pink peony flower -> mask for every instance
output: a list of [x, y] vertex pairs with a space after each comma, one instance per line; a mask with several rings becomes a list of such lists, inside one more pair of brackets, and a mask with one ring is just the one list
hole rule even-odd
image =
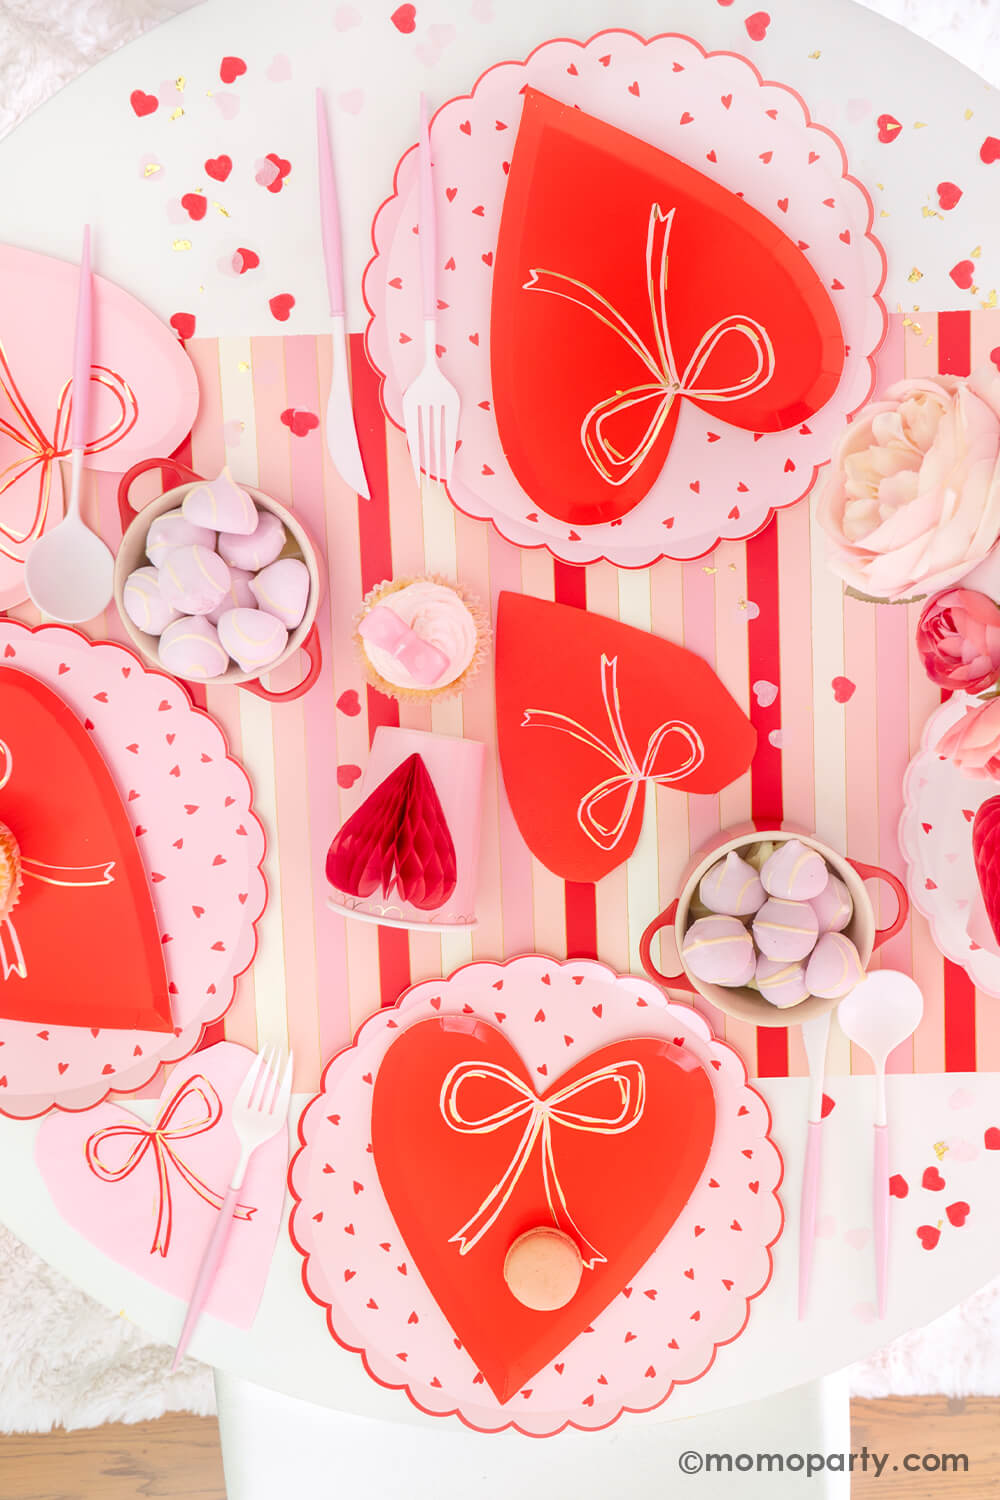
[[978, 369], [967, 380], [946, 376], [904, 380], [890, 387], [883, 400], [867, 406], [848, 426], [835, 451], [818, 502], [818, 519], [833, 541], [830, 561], [835, 572], [861, 593], [888, 600], [935, 592], [960, 579], [988, 555], [1000, 535], [1000, 374], [990, 365]]
[[1000, 674], [1000, 608], [984, 594], [957, 587], [937, 595], [924, 607], [917, 629], [917, 647], [929, 678], [938, 686], [975, 694], [991, 686]]
[[968, 776], [979, 779], [1000, 779], [1000, 698], [993, 699], [970, 706], [962, 717], [946, 732], [937, 745], [937, 752], [944, 758], [950, 759]]

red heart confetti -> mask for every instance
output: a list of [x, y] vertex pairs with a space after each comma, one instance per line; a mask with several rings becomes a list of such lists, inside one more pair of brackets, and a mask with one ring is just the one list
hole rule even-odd
[[392, 13], [390, 20], [399, 32], [403, 34], [410, 34], [414, 31], [416, 24], [416, 10], [413, 4], [408, 3], [400, 6]]
[[996, 1127], [989, 1127], [984, 1133], [984, 1145], [987, 1150], [1000, 1151], [1000, 1130]]
[[956, 1227], [963, 1227], [970, 1212], [970, 1205], [966, 1202], [961, 1200], [947, 1206], [945, 1212], [950, 1223]]
[[227, 155], [223, 154], [217, 157], [207, 159], [204, 163], [204, 168], [207, 175], [216, 181], [222, 182], [226, 181], [232, 170], [232, 159]]
[[361, 769], [355, 764], [344, 764], [337, 767], [337, 781], [339, 786], [346, 789], [354, 785], [361, 775]]
[[305, 436], [319, 425], [319, 420], [315, 413], [288, 408], [281, 413], [280, 420], [296, 436]]
[[908, 1196], [909, 1188], [907, 1181], [902, 1175], [897, 1173], [892, 1175], [889, 1180], [889, 1190], [890, 1196], [902, 1199]]
[[220, 64], [219, 75], [222, 82], [228, 85], [247, 72], [247, 66], [242, 58], [235, 56], [225, 56]]
[[856, 684], [850, 679], [844, 676], [838, 676], [832, 679], [831, 685], [835, 701], [840, 704], [845, 704], [852, 698], [856, 690]]
[[181, 204], [192, 220], [197, 222], [204, 218], [207, 211], [207, 201], [204, 194], [191, 192], [184, 195], [181, 200]]
[[270, 298], [268, 305], [273, 317], [280, 322], [288, 321], [291, 311], [295, 304], [295, 299], [293, 295], [288, 293], [281, 293]]
[[987, 136], [980, 147], [980, 158], [985, 164], [990, 164], [1000, 158], [1000, 139], [992, 136]]
[[884, 144], [895, 140], [902, 128], [901, 124], [893, 115], [885, 113], [877, 117], [877, 123], [878, 140]]
[[916, 1232], [921, 1244], [925, 1250], [931, 1250], [936, 1247], [940, 1238], [940, 1230], [935, 1227], [927, 1225], [923, 1225], [918, 1228]]
[[766, 35], [771, 19], [767, 12], [759, 11], [746, 18], [744, 23], [746, 31], [752, 41], [762, 41]]
[[189, 339], [194, 336], [196, 324], [195, 315], [185, 312], [179, 312], [172, 315], [169, 320], [170, 325], [182, 340]]
[[233, 269], [241, 275], [259, 266], [260, 260], [257, 253], [244, 247], [239, 247], [233, 255]]
[[961, 289], [967, 290], [972, 286], [975, 269], [974, 262], [970, 259], [964, 259], [951, 268], [949, 274], [954, 283]]
[[130, 102], [133, 110], [138, 117], [143, 117], [149, 115], [157, 110], [159, 106], [159, 99], [154, 95], [145, 94], [142, 90], [136, 89], [130, 94]]
[[336, 706], [339, 711], [350, 717], [354, 717], [360, 714], [361, 708], [357, 690], [351, 689], [343, 692], [337, 699]]
[[922, 1185], [926, 1190], [933, 1191], [942, 1191], [946, 1185], [945, 1180], [936, 1167], [932, 1166], [925, 1169], [921, 1179]]
[[963, 196], [963, 190], [950, 181], [943, 181], [938, 184], [936, 188], [939, 207], [946, 211], [954, 208]]

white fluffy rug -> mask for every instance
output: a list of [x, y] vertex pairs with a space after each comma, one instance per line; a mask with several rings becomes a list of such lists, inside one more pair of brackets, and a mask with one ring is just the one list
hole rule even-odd
[[[169, 1376], [170, 1353], [80, 1293], [0, 1227], [0, 1431], [41, 1431], [55, 1425], [80, 1428], [114, 1420], [140, 1421], [173, 1409], [207, 1413], [215, 1409], [210, 1371], [191, 1362]], [[189, 7], [194, 0], [0, 0], [0, 136], [82, 70], [160, 21]], [[894, 1394], [1000, 1395], [1000, 1280], [927, 1328], [905, 1336], [852, 1371], [854, 1394], [877, 1397]], [[905, 24], [1000, 86], [1000, 3], [996, 0], [867, 0], [871, 9]]]

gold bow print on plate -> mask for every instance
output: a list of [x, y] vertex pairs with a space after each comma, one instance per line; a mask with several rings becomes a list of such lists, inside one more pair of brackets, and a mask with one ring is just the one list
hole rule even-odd
[[[67, 866], [51, 864], [25, 856], [22, 850], [20, 863], [22, 878], [35, 880], [48, 885], [73, 888], [103, 886], [114, 883], [115, 860], [84, 866]], [[17, 978], [26, 979], [28, 968], [12, 914], [0, 920], [0, 977], [6, 981], [12, 974]], [[13, 774], [14, 764], [13, 755], [5, 741], [0, 740], [0, 791], [6, 786]]]
[[[679, 373], [671, 345], [666, 307], [669, 265], [668, 243], [676, 209], [666, 212], [655, 202], [650, 208], [646, 247], [646, 281], [655, 347], [651, 350], [637, 331], [606, 297], [584, 282], [558, 271], [532, 268], [523, 289], [561, 297], [589, 312], [619, 337], [649, 370], [651, 378], [596, 402], [584, 416], [579, 437], [590, 462], [607, 483], [617, 487], [629, 481], [649, 456], [677, 397], [689, 396], [704, 402], [723, 403], [742, 399], [764, 388], [774, 376], [775, 362], [773, 346], [766, 329], [752, 317], [734, 314], [716, 321], [702, 336], [683, 371]], [[701, 386], [698, 381], [721, 340], [734, 335], [746, 341], [756, 357], [753, 370], [740, 380], [723, 387]], [[652, 404], [652, 413], [642, 437], [628, 452], [621, 452], [605, 429], [610, 421], [633, 407]]]
[[[22, 453], [0, 470], [0, 499], [16, 482], [38, 469], [38, 487], [31, 519], [26, 528], [19, 528], [0, 519], [0, 553], [16, 561], [24, 561], [21, 548], [41, 535], [46, 519], [51, 489], [52, 470], [55, 462], [71, 455], [68, 439], [72, 407], [72, 382], [68, 380], [59, 393], [51, 436], [47, 436], [20, 390], [5, 351], [0, 344], [0, 429], [0, 438], [8, 438]], [[85, 455], [103, 452], [121, 440], [136, 424], [139, 413], [135, 396], [126, 381], [109, 369], [92, 365], [90, 380], [110, 391], [117, 405], [117, 415], [110, 428], [87, 443], [84, 449]]]
[[[501, 1180], [495, 1184], [467, 1222], [448, 1241], [459, 1245], [459, 1254], [466, 1255], [490, 1229], [506, 1206], [533, 1153], [536, 1143], [540, 1141], [542, 1174], [547, 1199], [554, 1223], [576, 1241], [587, 1269], [607, 1260], [579, 1230], [568, 1208], [558, 1174], [553, 1139], [553, 1127], [604, 1135], [620, 1135], [632, 1129], [642, 1117], [645, 1103], [645, 1072], [640, 1062], [627, 1060], [600, 1068], [542, 1100], [526, 1081], [499, 1064], [469, 1061], [455, 1065], [446, 1076], [440, 1094], [440, 1110], [449, 1127], [463, 1134], [488, 1134], [524, 1119], [524, 1131]], [[460, 1096], [464, 1085], [473, 1080], [490, 1080], [504, 1084], [512, 1094], [511, 1103], [484, 1115], [468, 1116], [461, 1109]], [[617, 1087], [619, 1109], [612, 1115], [590, 1113], [568, 1107], [595, 1086], [609, 1082]]]
[[[642, 760], [638, 760], [625, 731], [617, 682], [617, 659], [602, 654], [600, 664], [602, 697], [611, 730], [611, 744], [571, 716], [558, 712], [536, 709], [525, 710], [521, 728], [548, 728], [569, 735], [599, 752], [617, 768], [617, 773], [597, 783], [581, 796], [577, 809], [577, 820], [586, 835], [602, 849], [609, 851], [616, 847], [627, 829], [640, 787], [647, 781], [660, 785], [668, 785], [689, 775], [703, 762], [705, 754], [703, 741], [693, 726], [682, 720], [666, 720], [650, 735]], [[687, 759], [673, 770], [656, 772], [655, 765], [663, 745], [673, 734], [681, 737], [688, 749]], [[619, 816], [609, 825], [599, 817], [598, 810], [608, 798], [616, 797], [623, 792], [624, 798]]]
[[[153, 1126], [136, 1119], [108, 1126], [89, 1136], [84, 1149], [90, 1171], [106, 1183], [122, 1182], [137, 1169], [148, 1151], [152, 1150], [157, 1171], [158, 1211], [150, 1253], [166, 1257], [172, 1236], [173, 1210], [169, 1167], [173, 1166], [186, 1184], [204, 1201], [218, 1211], [225, 1197], [206, 1184], [184, 1160], [177, 1148], [176, 1142], [201, 1135], [214, 1128], [222, 1118], [223, 1106], [216, 1089], [204, 1074], [190, 1077], [162, 1112]], [[134, 1142], [124, 1160], [112, 1166], [105, 1158], [105, 1150], [111, 1142]], [[237, 1203], [233, 1217], [247, 1222], [256, 1211], [255, 1207]], [[193, 1107], [186, 1117], [175, 1123], [175, 1118], [185, 1106]]]

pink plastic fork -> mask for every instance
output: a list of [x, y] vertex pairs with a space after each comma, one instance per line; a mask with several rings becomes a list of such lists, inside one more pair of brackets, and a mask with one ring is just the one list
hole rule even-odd
[[275, 1136], [285, 1126], [291, 1091], [293, 1058], [289, 1056], [279, 1079], [279, 1054], [275, 1048], [254, 1058], [232, 1107], [231, 1120], [241, 1146], [241, 1154], [204, 1253], [170, 1371], [177, 1369], [198, 1323], [223, 1258], [236, 1204], [251, 1157], [258, 1147]]

